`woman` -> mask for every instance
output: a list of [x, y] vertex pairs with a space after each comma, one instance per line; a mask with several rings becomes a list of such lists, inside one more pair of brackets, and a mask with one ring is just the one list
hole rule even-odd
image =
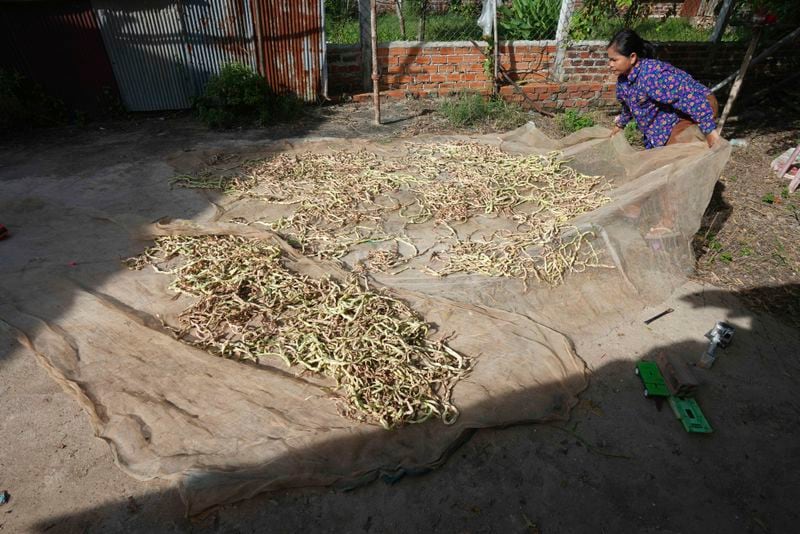
[[625, 29], [618, 32], [609, 43], [607, 50], [610, 67], [618, 76], [616, 95], [622, 106], [622, 112], [616, 119], [612, 135], [619, 133], [632, 118], [644, 135], [645, 147], [649, 149], [682, 141], [680, 133], [693, 124], [697, 125], [711, 147], [720, 137], [716, 130], [717, 100], [709, 90], [685, 72], [667, 63], [652, 58], [654, 54], [654, 47], [632, 30]]

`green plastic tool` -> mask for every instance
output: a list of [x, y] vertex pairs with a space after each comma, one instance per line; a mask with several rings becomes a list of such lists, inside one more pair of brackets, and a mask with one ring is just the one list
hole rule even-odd
[[661, 372], [657, 363], [648, 361], [639, 361], [636, 365], [634, 372], [640, 377], [644, 385], [644, 397], [668, 397], [670, 393], [665, 380]]
[[674, 413], [683, 425], [685, 430], [690, 433], [710, 433], [714, 431], [704, 416], [697, 402], [692, 398], [681, 399], [670, 395], [669, 402]]

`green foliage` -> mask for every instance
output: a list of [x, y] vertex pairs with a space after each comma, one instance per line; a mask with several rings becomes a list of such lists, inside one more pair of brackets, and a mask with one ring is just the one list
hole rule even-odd
[[467, 16], [473, 19], [477, 20], [482, 10], [482, 3], [473, 1], [463, 0], [452, 0], [449, 9], [450, 13], [455, 13]]
[[502, 130], [509, 130], [520, 126], [529, 120], [527, 113], [516, 103], [507, 101], [499, 97], [488, 100], [488, 117], [495, 129]]
[[640, 144], [642, 141], [642, 136], [635, 121], [636, 120], [632, 120], [624, 127], [623, 133], [627, 142], [632, 145], [636, 144]]
[[594, 119], [590, 116], [575, 109], [569, 109], [559, 115], [557, 121], [562, 130], [568, 133], [572, 133], [584, 128], [596, 125]]
[[325, 10], [326, 18], [340, 19], [358, 17], [358, 0], [325, 0], [324, 4]]
[[775, 202], [775, 197], [774, 193], [770, 192], [766, 194], [761, 198], [761, 202], [768, 204], [774, 204]]
[[66, 123], [66, 110], [62, 101], [47, 94], [41, 86], [15, 72], [0, 70], [0, 130], [26, 130], [31, 128], [57, 125]]
[[515, 0], [510, 6], [501, 6], [498, 11], [498, 25], [504, 38], [525, 40], [552, 39], [555, 35], [557, 27], [561, 4], [561, 0]]
[[455, 126], [463, 127], [472, 125], [487, 118], [489, 112], [487, 103], [483, 96], [477, 93], [464, 92], [444, 101], [439, 107], [439, 111]]
[[204, 94], [196, 99], [195, 104], [200, 119], [213, 128], [228, 128], [239, 125], [268, 124], [284, 121], [293, 118], [302, 113], [302, 103], [296, 97], [279, 95], [273, 92], [264, 78], [245, 65], [234, 63], [224, 65], [219, 74], [211, 77], [205, 89]]
[[473, 92], [461, 92], [444, 101], [439, 108], [439, 112], [446, 117], [452, 125], [459, 127], [473, 126], [480, 123], [491, 122], [496, 129], [509, 129], [519, 126], [527, 121], [527, 116], [520, 106], [514, 103], [507, 102], [501, 98], [485, 99], [481, 94]]
[[[644, 39], [663, 42], [674, 41], [693, 42], [691, 41], [703, 42], [707, 41], [710, 35], [711, 29], [703, 29], [692, 26], [689, 20], [682, 18], [669, 18], [667, 19], [646, 19], [636, 24], [635, 29]], [[727, 38], [734, 38], [733, 33]]]
[[[471, 40], [481, 40], [481, 30], [476, 23], [477, 17], [465, 11], [451, 10], [444, 13], [427, 13], [425, 27], [425, 39], [429, 41]], [[326, 41], [335, 44], [357, 44], [359, 40], [359, 28], [358, 17], [338, 18], [326, 17], [325, 24]], [[378, 41], [383, 42], [403, 40], [399, 19], [392, 10], [378, 15], [377, 24]], [[420, 16], [418, 10], [406, 0], [404, 4], [404, 15], [406, 34], [407, 39], [416, 39]]]

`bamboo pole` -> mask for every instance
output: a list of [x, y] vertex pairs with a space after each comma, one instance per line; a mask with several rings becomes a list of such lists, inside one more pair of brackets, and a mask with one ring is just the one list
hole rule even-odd
[[[751, 65], [754, 65], [762, 61], [769, 56], [786, 43], [800, 36], [800, 27], [797, 28], [763, 51], [751, 61]], [[716, 92], [723, 87], [735, 79], [737, 73], [733, 73], [710, 89], [712, 92]]]
[[498, 96], [499, 92], [499, 39], [497, 9], [497, 0], [494, 0], [493, 31], [494, 46], [493, 85], [493, 94]]
[[730, 18], [730, 16], [733, 11], [734, 0], [725, 0], [719, 15], [716, 21], [714, 29], [709, 40], [713, 43], [719, 43], [721, 39]]
[[377, 48], [377, 0], [370, 0], [370, 18], [371, 40], [372, 72], [373, 103], [374, 105], [374, 122], [377, 126], [381, 124], [380, 97], [379, 85], [380, 77], [378, 65]]
[[726, 121], [733, 107], [733, 105], [738, 95], [745, 75], [750, 65], [754, 52], [759, 40], [762, 31], [762, 27], [757, 27], [754, 31], [753, 36], [744, 57], [740, 68], [732, 87], [722, 115], [718, 123], [718, 131], [721, 135]]

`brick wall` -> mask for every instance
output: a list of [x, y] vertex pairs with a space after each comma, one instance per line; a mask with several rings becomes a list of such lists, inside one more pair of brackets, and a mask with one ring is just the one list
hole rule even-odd
[[360, 48], [356, 45], [337, 45], [327, 44], [326, 51], [326, 55], [328, 66], [328, 90], [329, 94], [334, 95], [357, 92], [361, 91], [362, 78], [361, 69], [361, 57]]
[[[540, 109], [581, 108], [615, 104], [614, 89], [615, 79], [608, 69], [606, 55], [606, 41], [588, 41], [575, 43], [568, 49], [564, 64], [564, 81], [556, 84], [551, 75], [555, 53], [555, 41], [518, 41], [500, 44], [501, 64], [511, 78], [519, 83], [529, 98], [523, 98], [510, 84], [504, 83], [500, 93], [529, 106]], [[480, 50], [469, 42], [430, 43], [395, 42], [381, 44], [378, 53], [382, 90], [387, 97], [420, 96], [441, 96], [462, 90], [491, 91], [491, 84], [484, 71], [486, 45], [482, 42]], [[688, 72], [705, 84], [712, 85], [738, 69], [747, 43], [721, 43], [712, 54], [709, 43], [660, 43], [658, 57]], [[363, 93], [359, 49], [355, 46], [328, 46], [329, 91], [331, 95]], [[769, 60], [752, 68], [745, 84], [745, 89], [753, 90], [772, 83], [800, 67], [800, 61], [793, 54], [795, 47], [787, 46]]]

